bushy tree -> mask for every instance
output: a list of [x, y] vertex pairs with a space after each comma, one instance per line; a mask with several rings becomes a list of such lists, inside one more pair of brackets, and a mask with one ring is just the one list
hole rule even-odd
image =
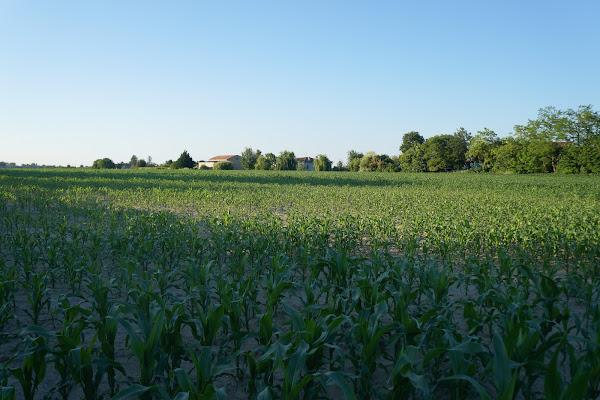
[[363, 172], [369, 171], [370, 172], [396, 172], [400, 169], [398, 161], [391, 158], [385, 154], [378, 155], [373, 152], [369, 152], [363, 156], [360, 161], [360, 171]]
[[251, 148], [245, 148], [241, 155], [241, 163], [243, 168], [249, 170], [255, 169], [256, 164], [258, 159], [261, 155], [261, 151], [259, 150], [253, 151], [253, 149]]
[[147, 165], [146, 161], [143, 159], [139, 159], [137, 163], [137, 167], [146, 167]]
[[423, 145], [424, 157], [427, 164], [427, 171], [434, 172], [444, 171], [451, 168], [452, 163], [450, 158], [449, 143], [451, 135], [437, 135], [428, 139]]
[[497, 172], [504, 172], [521, 173], [525, 172], [520, 161], [520, 156], [523, 150], [521, 142], [512, 137], [507, 137], [509, 138], [501, 139], [500, 145], [493, 150], [494, 165], [493, 170]]
[[448, 142], [448, 146], [449, 158], [450, 165], [453, 170], [460, 170], [465, 168], [466, 162], [466, 154], [469, 148], [470, 141], [473, 136], [463, 128], [461, 127], [452, 135]]
[[493, 166], [494, 157], [496, 148], [502, 144], [495, 132], [485, 127], [483, 130], [477, 132], [477, 134], [471, 139], [469, 149], [466, 156], [471, 159], [476, 163], [482, 164], [482, 171], [489, 171]]
[[226, 161], [222, 161], [224, 162], [218, 162], [213, 165], [213, 170], [233, 170], [234, 168], [234, 166], [232, 162]]
[[360, 169], [360, 164], [361, 160], [364, 156], [364, 154], [351, 149], [348, 153], [348, 160], [347, 167], [349, 171], [354, 172], [358, 172]]
[[424, 137], [419, 134], [419, 133], [415, 131], [410, 131], [412, 132], [404, 133], [402, 143], [399, 149], [402, 153], [404, 153], [409, 150], [416, 146], [423, 144], [425, 141]]
[[93, 162], [93, 166], [92, 167], [96, 169], [114, 169], [115, 165], [113, 161], [109, 158], [105, 158], [101, 159], [98, 159]]
[[276, 164], [276, 156], [272, 153], [267, 153], [264, 155], [260, 155], [257, 159], [257, 161], [255, 167], [256, 170], [270, 170], [275, 168]]
[[195, 164], [188, 152], [184, 150], [178, 159], [170, 165], [170, 168], [174, 169], [189, 168], [193, 168]]
[[423, 143], [419, 145], [416, 145], [410, 148], [401, 154], [399, 158], [399, 163], [402, 171], [407, 172], [427, 172], [427, 161], [426, 161], [423, 147]]
[[276, 170], [296, 170], [297, 166], [297, 162], [296, 161], [294, 152], [286, 151], [281, 151], [280, 155], [276, 159]]
[[129, 165], [133, 168], [138, 166], [138, 161], [139, 161], [137, 156], [133, 154], [130, 160]]
[[315, 171], [331, 171], [332, 163], [327, 156], [323, 154], [319, 154], [315, 159], [314, 163], [315, 169]]

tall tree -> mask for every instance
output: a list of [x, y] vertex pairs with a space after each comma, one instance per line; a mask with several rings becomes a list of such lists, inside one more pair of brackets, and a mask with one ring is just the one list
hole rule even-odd
[[253, 151], [253, 149], [248, 147], [242, 152], [241, 157], [241, 163], [243, 168], [249, 170], [255, 169], [255, 166], [258, 159], [261, 154], [260, 150]]
[[511, 136], [507, 138], [501, 139], [500, 145], [493, 150], [494, 166], [494, 171], [503, 172], [523, 173], [524, 171], [522, 162], [520, 160], [523, 146], [521, 142]]
[[297, 162], [296, 161], [294, 152], [287, 151], [282, 151], [276, 159], [276, 170], [296, 170], [297, 166]]
[[453, 136], [451, 135], [437, 135], [430, 138], [423, 144], [424, 156], [426, 160], [428, 171], [435, 172], [444, 171], [452, 167], [452, 162], [449, 144]]
[[331, 171], [332, 163], [326, 155], [320, 154], [318, 154], [314, 162], [315, 170], [316, 171]]
[[179, 158], [170, 165], [170, 168], [176, 169], [187, 168], [193, 168], [194, 166], [194, 161], [186, 150], [184, 150], [181, 154]]
[[425, 141], [424, 137], [419, 134], [419, 133], [415, 131], [410, 131], [412, 132], [405, 133], [403, 136], [402, 144], [399, 149], [403, 153], [404, 153], [415, 146], [423, 144]]
[[137, 167], [138, 161], [138, 157], [136, 155], [132, 155], [131, 159], [130, 160], [129, 164], [133, 169], [133, 167]]
[[482, 168], [485, 172], [493, 167], [493, 160], [495, 153], [495, 149], [501, 145], [501, 142], [495, 132], [485, 127], [482, 131], [478, 131], [476, 135], [471, 139], [469, 149], [466, 155], [474, 161], [474, 162], [482, 164]]
[[412, 147], [407, 150], [400, 155], [399, 160], [402, 171], [407, 172], [427, 172], [427, 162], [425, 158], [424, 149], [424, 145], [420, 144]]
[[94, 161], [92, 167], [96, 169], [114, 169], [115, 165], [113, 161], [109, 158], [104, 158], [102, 159], [98, 159]]
[[448, 143], [449, 158], [450, 164], [453, 170], [459, 170], [464, 169], [466, 162], [466, 156], [472, 136], [468, 131], [461, 127], [453, 134]]
[[275, 168], [276, 162], [276, 156], [272, 153], [267, 153], [259, 156], [255, 165], [255, 169], [258, 170], [270, 170]]
[[358, 172], [360, 168], [360, 162], [364, 155], [363, 153], [358, 152], [354, 150], [350, 150], [348, 153], [348, 160], [347, 167], [349, 171], [354, 172]]

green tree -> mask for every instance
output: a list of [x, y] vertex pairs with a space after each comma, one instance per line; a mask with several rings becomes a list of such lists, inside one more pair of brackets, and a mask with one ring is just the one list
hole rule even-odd
[[137, 163], [137, 167], [146, 167], [147, 165], [146, 161], [143, 159], [139, 159]]
[[218, 162], [213, 165], [213, 170], [233, 170], [234, 168], [234, 166], [232, 162], [226, 161], [222, 161], [224, 162]]
[[275, 168], [276, 164], [276, 156], [272, 153], [267, 153], [259, 156], [255, 165], [255, 169], [258, 170], [270, 170]]
[[105, 158], [101, 159], [98, 159], [93, 162], [93, 166], [92, 167], [96, 169], [114, 169], [115, 165], [113, 161], [109, 158]]
[[403, 153], [409, 150], [416, 146], [423, 144], [425, 141], [424, 137], [419, 134], [419, 133], [415, 131], [410, 131], [412, 132], [405, 133], [403, 136], [402, 144], [399, 149]]
[[450, 158], [449, 143], [453, 135], [437, 135], [428, 139], [423, 145], [424, 157], [427, 164], [427, 171], [434, 172], [444, 171], [452, 167], [452, 163]]
[[559, 170], [562, 172], [587, 172], [600, 173], [600, 114], [592, 109], [592, 105], [580, 106], [577, 111], [570, 109], [561, 113], [561, 117], [563, 134], [561, 138], [565, 139], [560, 144], [562, 152], [562, 157], [559, 163]]
[[466, 154], [469, 148], [470, 141], [473, 136], [463, 128], [461, 127], [454, 133], [448, 141], [447, 149], [448, 153], [448, 158], [450, 165], [453, 170], [460, 170], [465, 168], [466, 160]]
[[178, 159], [170, 165], [170, 168], [176, 169], [187, 168], [193, 168], [194, 166], [194, 162], [189, 154], [186, 150], [184, 150]]
[[416, 145], [410, 148], [401, 154], [399, 158], [400, 168], [401, 166], [402, 171], [409, 172], [427, 172], [427, 162], [425, 158], [424, 149], [424, 144], [419, 144], [421, 145]]
[[297, 162], [296, 161], [294, 152], [286, 151], [279, 152], [281, 153], [276, 159], [276, 170], [296, 170], [297, 166]]
[[450, 169], [457, 170], [462, 169], [466, 162], [466, 153], [468, 149], [468, 144], [463, 133], [460, 129], [455, 135], [436, 135], [426, 140], [422, 145], [428, 171], [433, 172], [445, 171]]
[[249, 170], [255, 169], [256, 164], [258, 159], [261, 155], [261, 151], [259, 150], [253, 151], [253, 149], [251, 148], [245, 148], [241, 155], [241, 163], [243, 168]]
[[521, 173], [525, 172], [523, 169], [523, 165], [520, 160], [520, 156], [523, 150], [522, 143], [511, 136], [500, 141], [500, 145], [493, 150], [494, 165], [492, 170], [499, 172], [504, 172]]
[[139, 161], [137, 156], [133, 154], [130, 160], [129, 165], [133, 168], [138, 166], [138, 161]]
[[539, 110], [537, 119], [528, 121], [527, 125], [516, 125], [514, 128], [516, 137], [523, 145], [519, 159], [522, 164], [522, 169], [526, 172], [530, 173], [549, 172], [556, 172], [561, 156], [561, 147], [559, 143], [568, 139], [566, 130], [566, 122], [561, 112], [553, 107], [547, 107]]
[[467, 144], [467, 148], [470, 143], [473, 137], [473, 135], [464, 128], [460, 127], [454, 134], [461, 141]]
[[332, 163], [327, 156], [323, 154], [319, 154], [315, 159], [314, 163], [315, 169], [315, 171], [331, 171], [332, 165]]
[[476, 163], [479, 163], [483, 165], [482, 170], [487, 171], [493, 167], [493, 161], [495, 153], [495, 149], [501, 145], [501, 142], [495, 132], [485, 127], [482, 131], [478, 131], [476, 135], [471, 139], [469, 149], [466, 156], [471, 159]]
[[358, 172], [360, 169], [360, 164], [361, 160], [364, 156], [364, 154], [351, 149], [348, 153], [348, 161], [347, 166], [348, 170], [354, 172]]
[[367, 171], [372, 172], [395, 172], [399, 170], [399, 164], [387, 155], [385, 154], [378, 155], [373, 152], [369, 152], [360, 159], [360, 171], [363, 172]]

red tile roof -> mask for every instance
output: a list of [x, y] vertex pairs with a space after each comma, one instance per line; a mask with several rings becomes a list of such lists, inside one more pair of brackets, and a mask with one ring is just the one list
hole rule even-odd
[[219, 155], [221, 156], [216, 156], [211, 158], [209, 161], [214, 161], [227, 160], [233, 157], [235, 157], [238, 155]]

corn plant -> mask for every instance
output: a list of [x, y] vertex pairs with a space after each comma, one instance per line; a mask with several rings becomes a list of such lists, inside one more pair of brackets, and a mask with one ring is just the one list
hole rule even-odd
[[[162, 364], [162, 359], [167, 356], [161, 351], [159, 344], [163, 333], [165, 315], [165, 311], [155, 303], [151, 303], [148, 310], [137, 308], [131, 310], [135, 315], [139, 333], [137, 333], [128, 320], [122, 317], [115, 318], [118, 323], [125, 329], [133, 356], [137, 358], [140, 366], [140, 376], [138, 381], [140, 386], [150, 388], [161, 381], [156, 379], [162, 376], [157, 374], [156, 367]], [[141, 398], [149, 398], [150, 394], [145, 391]], [[148, 315], [145, 311], [149, 311]]]
[[43, 273], [39, 273], [29, 272], [29, 281], [20, 281], [21, 286], [27, 289], [27, 298], [30, 308], [25, 310], [25, 311], [30, 317], [34, 325], [38, 325], [40, 316], [45, 307], [49, 312], [50, 306], [50, 297], [47, 285], [47, 275]]
[[45, 356], [52, 351], [47, 345], [43, 336], [38, 336], [34, 338], [26, 336], [20, 346], [20, 351], [16, 354], [23, 359], [21, 366], [9, 369], [10, 374], [20, 383], [24, 400], [33, 400], [39, 385], [44, 380], [46, 373], [46, 363]]
[[218, 359], [215, 363], [211, 347], [207, 346], [202, 346], [198, 354], [193, 351], [188, 351], [194, 367], [195, 383], [188, 372], [182, 368], [178, 368], [174, 371], [180, 390], [188, 395], [190, 399], [194, 400], [215, 399], [226, 399], [226, 394], [224, 388], [217, 388], [214, 383], [215, 379], [220, 376], [235, 368], [231, 364], [232, 356]]

